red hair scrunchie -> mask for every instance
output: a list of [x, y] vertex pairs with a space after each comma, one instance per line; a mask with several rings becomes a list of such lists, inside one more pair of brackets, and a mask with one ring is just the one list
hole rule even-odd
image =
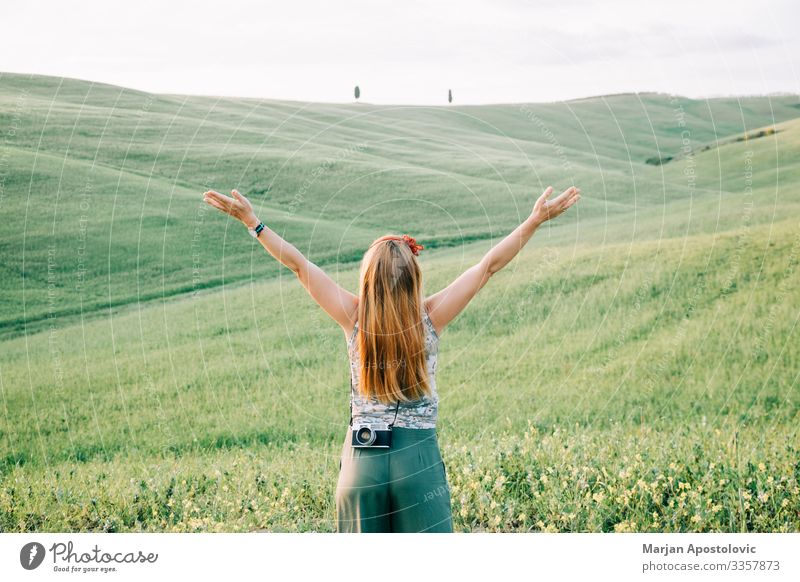
[[412, 253], [416, 256], [418, 256], [420, 250], [424, 249], [423, 245], [418, 244], [414, 238], [406, 234], [402, 235], [402, 239], [409, 247]]

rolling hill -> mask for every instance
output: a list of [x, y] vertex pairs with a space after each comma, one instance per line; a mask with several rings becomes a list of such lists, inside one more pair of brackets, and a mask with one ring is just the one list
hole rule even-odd
[[580, 185], [584, 196], [574, 211], [543, 227], [528, 246], [443, 333], [440, 360], [440, 438], [451, 484], [456, 527], [463, 531], [797, 531], [800, 524], [798, 281], [800, 198], [800, 108], [796, 96], [695, 100], [659, 94], [617, 95], [550, 104], [440, 107], [341, 105], [151, 94], [79, 80], [1, 74], [0, 125], [3, 129], [0, 249], [0, 386], [4, 400], [0, 437], [0, 531], [165, 531], [330, 530], [336, 470], [347, 413], [347, 370], [343, 334], [241, 228], [201, 203], [203, 190], [238, 188], [256, 203], [260, 217], [354, 291], [358, 260], [369, 242], [387, 232], [409, 232], [427, 247], [421, 258], [428, 293], [447, 284], [523, 218], [544, 186]]

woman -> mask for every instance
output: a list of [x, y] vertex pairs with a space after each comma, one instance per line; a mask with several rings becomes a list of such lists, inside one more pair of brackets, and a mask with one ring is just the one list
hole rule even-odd
[[423, 295], [422, 275], [416, 257], [423, 247], [410, 236], [384, 236], [373, 242], [362, 258], [358, 297], [340, 287], [320, 268], [306, 259], [297, 249], [259, 221], [249, 201], [234, 189], [231, 197], [210, 190], [204, 194], [204, 201], [242, 222], [272, 256], [293, 271], [315, 301], [342, 327], [347, 341], [351, 372], [351, 419], [343, 445], [336, 495], [337, 532], [452, 532], [449, 489], [435, 431], [438, 405], [435, 377], [439, 337], [446, 325], [455, 318], [491, 277], [513, 259], [542, 223], [559, 215], [580, 199], [580, 191], [573, 186], [551, 201], [552, 187], [548, 187], [536, 202], [529, 217], [485, 255], [480, 262], [464, 272], [446, 288], [425, 299]]

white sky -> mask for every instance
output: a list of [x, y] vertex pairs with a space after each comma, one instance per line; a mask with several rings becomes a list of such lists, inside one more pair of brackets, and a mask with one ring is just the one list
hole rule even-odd
[[629, 91], [662, 91], [695, 97], [780, 92], [800, 93], [800, 34], [800, 3], [796, 0], [729, 1], [627, 0], [538, 2], [518, 0], [462, 0], [458, 2], [426, 2], [415, 0], [285, 0], [278, 2], [227, 0], [205, 7], [201, 3], [140, 0], [123, 3], [91, 0], [80, 3], [3, 0], [0, 39], [0, 71], [47, 74], [106, 82], [154, 92], [242, 96], [333, 102], [352, 102], [353, 86], [359, 84], [363, 101], [375, 103], [441, 104], [452, 87], [455, 103], [537, 102]]

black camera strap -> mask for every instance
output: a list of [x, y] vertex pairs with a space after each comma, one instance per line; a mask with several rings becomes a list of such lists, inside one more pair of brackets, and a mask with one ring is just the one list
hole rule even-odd
[[393, 420], [391, 424], [388, 425], [390, 429], [393, 428], [394, 425], [397, 419], [397, 417], [399, 409], [400, 402], [398, 399], [396, 406], [395, 415]]
[[352, 427], [353, 415], [353, 386], [352, 379], [351, 377], [350, 384], [350, 417], [349, 426]]

